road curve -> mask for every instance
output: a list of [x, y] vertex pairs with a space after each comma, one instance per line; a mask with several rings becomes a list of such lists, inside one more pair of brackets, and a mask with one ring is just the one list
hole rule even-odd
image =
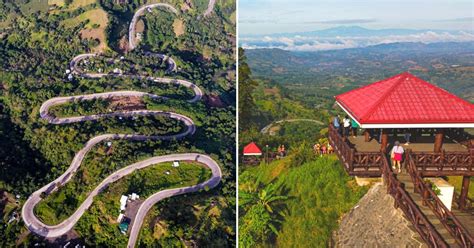
[[151, 4], [145, 5], [139, 8], [135, 13], [133, 17], [129, 26], [129, 32], [128, 36], [129, 40], [129, 50], [133, 50], [136, 46], [135, 39], [135, 27], [137, 22], [139, 18], [144, 12], [145, 10], [159, 7], [163, 7], [166, 8], [175, 14], [178, 14], [178, 11], [171, 5], [164, 3], [154, 3], [156, 4]]
[[[48, 195], [67, 183], [77, 171], [87, 153], [96, 145], [101, 142], [120, 139], [140, 141], [180, 139], [195, 132], [196, 128], [191, 118], [177, 113], [155, 110], [145, 110], [123, 111], [90, 115], [58, 118], [48, 113], [51, 107], [69, 102], [108, 98], [120, 96], [148, 97], [166, 99], [168, 98], [153, 94], [137, 91], [116, 91], [109, 92], [50, 98], [40, 106], [40, 117], [52, 124], [65, 124], [95, 120], [107, 117], [119, 116], [128, 117], [132, 116], [161, 115], [181, 121], [187, 128], [181, 133], [169, 135], [151, 136], [136, 134], [105, 134], [96, 136], [90, 139], [81, 150], [76, 153], [68, 169], [59, 177], [31, 194], [22, 207], [22, 217], [29, 230], [38, 235], [45, 237], [59, 237], [71, 230], [83, 214], [93, 203], [93, 198], [106, 188], [110, 184], [135, 171], [158, 163], [183, 160], [193, 160], [203, 164], [212, 170], [212, 177], [204, 182], [193, 186], [163, 190], [149, 197], [140, 207], [132, 225], [128, 247], [134, 247], [144, 218], [152, 206], [162, 199], [182, 194], [198, 191], [205, 188], [212, 188], [218, 185], [222, 177], [222, 173], [218, 164], [207, 155], [195, 153], [174, 154], [154, 157], [129, 165], [111, 174], [98, 185], [86, 198], [72, 215], [62, 222], [53, 226], [42, 223], [34, 214], [34, 208], [42, 199], [42, 195]], [[179, 79], [151, 77], [137, 75], [94, 73], [86, 73], [78, 67], [80, 61], [98, 54], [88, 54], [80, 54], [71, 60], [70, 65], [72, 73], [83, 77], [94, 78], [99, 78], [107, 76], [126, 77], [153, 81], [159, 83], [166, 83], [182, 85], [193, 90], [196, 95], [187, 102], [193, 103], [199, 101], [204, 94], [199, 87], [188, 81]], [[169, 4], [158, 3], [144, 6], [137, 10], [130, 25], [129, 39], [134, 36], [134, 27], [139, 17], [147, 8], [166, 7], [176, 14], [179, 12]], [[176, 71], [177, 67], [173, 59], [165, 55], [153, 53], [147, 53], [146, 55], [157, 56], [164, 60], [168, 63], [168, 71]], [[136, 48], [131, 38], [131, 49]], [[210, 0], [209, 6], [214, 6], [214, 0]]]
[[206, 10], [203, 15], [205, 16], [203, 17], [205, 17], [209, 16], [212, 12], [214, 8], [216, 0], [209, 0], [207, 9]]
[[[78, 168], [88, 150], [95, 144], [106, 139], [125, 139], [125, 135], [101, 135], [90, 140], [86, 145], [75, 157], [68, 170], [62, 175], [52, 182], [33, 193], [27, 200], [22, 209], [22, 216], [28, 229], [33, 232], [44, 237], [58, 237], [71, 230], [83, 214], [91, 205], [95, 196], [105, 189], [108, 185], [137, 170], [142, 169], [155, 164], [166, 162], [186, 160], [193, 160], [202, 163], [212, 170], [212, 174], [211, 178], [204, 182], [193, 186], [163, 190], [151, 196], [140, 206], [139, 211], [140, 215], [135, 216], [136, 222], [141, 224], [147, 212], [151, 208], [150, 204], [171, 196], [198, 191], [206, 186], [212, 188], [219, 184], [222, 174], [219, 165], [211, 158], [203, 154], [192, 153], [176, 154], [154, 157], [132, 164], [117, 171], [110, 175], [99, 184], [88, 196], [75, 212], [70, 217], [59, 224], [52, 226], [43, 223], [34, 215], [34, 207], [42, 200], [41, 193], [46, 192], [52, 192], [57, 189], [58, 185], [62, 185], [71, 179], [73, 174]], [[149, 139], [150, 136], [137, 135], [139, 136], [128, 136], [137, 139]], [[138, 231], [135, 231], [133, 238], [132, 242], [136, 242]], [[133, 226], [132, 228], [141, 228]]]
[[265, 134], [266, 134], [273, 125], [278, 124], [285, 122], [297, 122], [301, 121], [312, 122], [316, 123], [320, 125], [325, 125], [321, 121], [312, 119], [287, 119], [283, 120], [275, 121], [269, 124], [260, 130], [260, 133]]
[[140, 206], [137, 213], [131, 229], [128, 244], [129, 248], [135, 247], [136, 242], [144, 219], [149, 210], [158, 202], [163, 199], [187, 193], [196, 192], [205, 188], [205, 187], [212, 188], [218, 185], [222, 177], [222, 173], [218, 164], [211, 158], [209, 156], [196, 154], [186, 154], [190, 158], [186, 160], [194, 160], [203, 164], [207, 165], [211, 169], [212, 173], [212, 177], [208, 180], [202, 183], [193, 186], [171, 189], [164, 190], [154, 194], [145, 200]]

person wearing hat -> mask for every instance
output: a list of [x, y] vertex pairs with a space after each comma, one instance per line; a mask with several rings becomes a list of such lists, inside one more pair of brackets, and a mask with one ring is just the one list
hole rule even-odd
[[394, 145], [391, 151], [392, 167], [394, 171], [398, 171], [399, 174], [401, 171], [401, 163], [404, 151], [403, 147], [401, 146], [399, 141], [395, 141]]

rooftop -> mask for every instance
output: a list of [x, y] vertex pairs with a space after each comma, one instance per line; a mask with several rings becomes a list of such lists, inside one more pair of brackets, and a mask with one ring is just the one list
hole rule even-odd
[[336, 96], [336, 101], [344, 110], [347, 113], [360, 124], [362, 128], [386, 128], [405, 127], [409, 128], [420, 127], [474, 127], [474, 104], [468, 102], [452, 94], [409, 73], [406, 72], [401, 74], [394, 76]]

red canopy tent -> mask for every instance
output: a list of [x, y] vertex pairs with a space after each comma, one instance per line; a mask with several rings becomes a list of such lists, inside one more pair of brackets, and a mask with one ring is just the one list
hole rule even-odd
[[262, 152], [260, 148], [253, 142], [250, 143], [244, 147], [243, 151], [243, 155], [246, 156], [258, 156], [262, 155]]
[[474, 104], [468, 102], [458, 97], [407, 72], [400, 74], [339, 95], [335, 97], [337, 104], [353, 119], [363, 128], [474, 128]]

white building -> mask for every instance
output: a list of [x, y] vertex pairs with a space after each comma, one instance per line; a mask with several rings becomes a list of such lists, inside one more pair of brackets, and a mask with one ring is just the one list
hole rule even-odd
[[172, 166], [175, 167], [179, 167], [179, 161], [174, 161]]
[[139, 195], [135, 194], [137, 193], [132, 193], [131, 198], [132, 201], [138, 199], [139, 199]]
[[120, 199], [120, 208], [121, 212], [123, 210], [125, 210], [128, 198], [127, 196], [123, 195], [122, 195]]
[[118, 224], [119, 223], [123, 220], [124, 214], [120, 213], [117, 219]]

